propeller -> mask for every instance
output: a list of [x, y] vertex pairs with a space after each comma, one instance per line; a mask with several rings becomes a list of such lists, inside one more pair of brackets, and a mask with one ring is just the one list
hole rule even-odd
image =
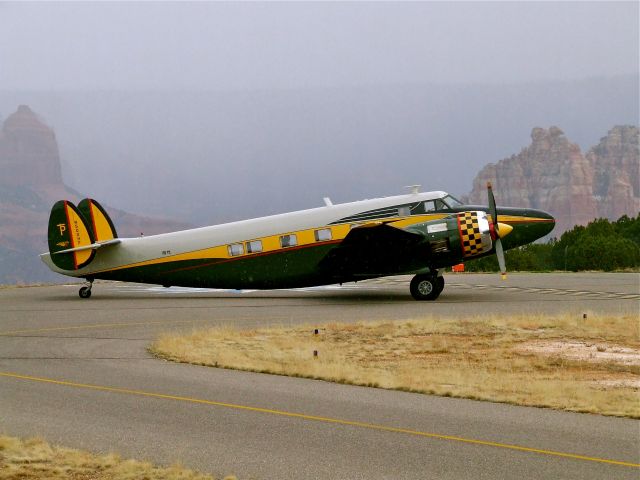
[[497, 212], [495, 200], [492, 188], [491, 182], [487, 182], [487, 186], [489, 207], [489, 212], [491, 216], [493, 230], [495, 238], [494, 238], [496, 254], [498, 261], [502, 279], [506, 280], [506, 265], [503, 247], [501, 241], [501, 237], [509, 233], [512, 229], [511, 225], [504, 224], [500, 224], [497, 219]]

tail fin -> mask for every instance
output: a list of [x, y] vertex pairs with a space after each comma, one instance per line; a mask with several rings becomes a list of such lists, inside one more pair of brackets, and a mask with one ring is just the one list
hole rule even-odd
[[96, 254], [92, 248], [75, 251], [55, 254], [59, 251], [89, 246], [94, 243], [92, 231], [87, 227], [87, 223], [83, 216], [74, 204], [64, 199], [55, 203], [50, 214], [48, 230], [48, 238], [49, 250], [53, 263], [58, 267], [65, 270], [77, 270], [90, 263]]
[[118, 237], [114, 226], [110, 218], [103, 207], [96, 201], [85, 197], [78, 205], [78, 209], [87, 221], [89, 227], [93, 234], [93, 237], [96, 242], [101, 242], [114, 239]]

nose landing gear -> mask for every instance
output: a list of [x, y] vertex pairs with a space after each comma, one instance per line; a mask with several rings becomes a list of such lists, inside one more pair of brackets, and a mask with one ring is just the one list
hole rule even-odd
[[434, 272], [427, 274], [421, 274], [415, 275], [410, 284], [410, 292], [414, 299], [419, 300], [436, 300], [444, 288], [445, 282], [443, 277], [438, 275], [437, 271]]
[[80, 288], [79, 293], [80, 298], [86, 299], [91, 297], [91, 288], [92, 290], [93, 279], [89, 279], [84, 286]]

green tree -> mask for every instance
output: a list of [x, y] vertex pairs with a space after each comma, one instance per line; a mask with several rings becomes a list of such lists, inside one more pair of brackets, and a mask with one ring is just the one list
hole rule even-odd
[[619, 235], [625, 238], [630, 240], [639, 245], [640, 245], [640, 212], [636, 218], [631, 218], [625, 215], [621, 217], [615, 222], [614, 226]]
[[558, 269], [566, 269], [574, 271], [583, 270], [600, 270], [609, 271], [624, 268], [631, 268], [640, 266], [640, 215], [634, 219], [624, 216], [615, 222], [611, 222], [605, 219], [598, 219], [591, 222], [585, 227], [577, 226], [563, 234], [560, 239], [554, 244], [551, 254], [552, 264]]
[[[551, 260], [552, 243], [544, 244], [530, 244], [505, 252], [505, 260], [508, 271], [548, 271], [553, 269], [553, 263]], [[485, 271], [495, 272], [499, 271], [497, 259], [495, 255], [491, 255], [486, 257], [465, 262], [465, 270], [474, 272]]]
[[[640, 267], [640, 214], [634, 218], [623, 216], [613, 223], [606, 219], [597, 219], [584, 226], [577, 226], [563, 234], [559, 240], [553, 239], [544, 244], [536, 243], [510, 250], [505, 253], [507, 269], [513, 271], [529, 271], [570, 270], [574, 271], [587, 270], [597, 270], [610, 271], [619, 269]], [[498, 272], [498, 264], [495, 255], [485, 257], [465, 262], [465, 269], [470, 272], [479, 271]]]

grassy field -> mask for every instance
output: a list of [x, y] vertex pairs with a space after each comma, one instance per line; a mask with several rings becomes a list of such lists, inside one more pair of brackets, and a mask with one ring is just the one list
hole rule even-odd
[[245, 331], [227, 327], [194, 331], [187, 335], [164, 334], [149, 347], [152, 353], [165, 359], [196, 364], [326, 380], [336, 382], [441, 395], [602, 414], [640, 418], [640, 323], [637, 316], [597, 316], [590, 314], [586, 320], [581, 316], [492, 316], [449, 319], [443, 318], [425, 318], [409, 321], [316, 325], [268, 328]]
[[[57, 446], [53, 446], [40, 439], [22, 440], [14, 437], [0, 436], [0, 480], [69, 480], [140, 480], [214, 480], [211, 476], [198, 473], [178, 465], [165, 468], [154, 466], [150, 463], [133, 460], [124, 460], [115, 454], [100, 456], [85, 452]], [[230, 480], [236, 477], [226, 477]]]

